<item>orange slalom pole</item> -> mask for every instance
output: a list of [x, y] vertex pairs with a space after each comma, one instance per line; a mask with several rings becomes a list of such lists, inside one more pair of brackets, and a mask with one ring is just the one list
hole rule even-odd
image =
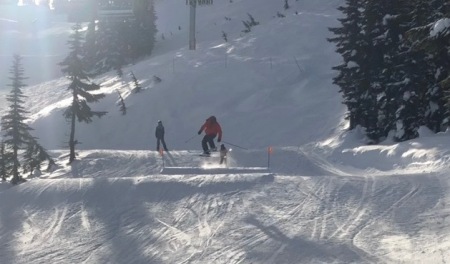
[[165, 168], [164, 153], [164, 152], [163, 148], [160, 148], [159, 152], [161, 156], [163, 164], [163, 168]]
[[268, 159], [267, 168], [270, 168], [270, 158], [273, 151], [272, 147], [270, 146], [269, 145], [267, 152], [268, 150]]

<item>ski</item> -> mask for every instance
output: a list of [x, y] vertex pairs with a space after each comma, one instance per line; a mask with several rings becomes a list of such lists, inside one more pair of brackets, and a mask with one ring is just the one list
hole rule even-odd
[[212, 151], [210, 154], [206, 154], [200, 151], [192, 151], [188, 150], [188, 153], [192, 153], [202, 157], [213, 157], [218, 156], [214, 154], [219, 152], [216, 151]]

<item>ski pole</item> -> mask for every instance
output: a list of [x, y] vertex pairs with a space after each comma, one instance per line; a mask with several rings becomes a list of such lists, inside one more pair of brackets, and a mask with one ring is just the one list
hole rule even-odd
[[221, 142], [237, 147], [245, 150], [249, 150], [248, 149], [234, 144], [224, 141]]
[[195, 135], [193, 136], [184, 142], [187, 143], [197, 136], [198, 135]]

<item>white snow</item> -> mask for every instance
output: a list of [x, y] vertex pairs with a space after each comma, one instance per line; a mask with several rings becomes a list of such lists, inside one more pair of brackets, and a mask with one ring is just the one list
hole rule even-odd
[[[51, 20], [50, 26], [36, 32], [45, 45], [30, 56], [24, 55], [25, 73], [35, 85], [25, 88], [32, 132], [59, 162], [51, 173], [45, 172], [21, 185], [0, 184], [0, 263], [292, 263], [448, 263], [450, 259], [450, 200], [449, 193], [450, 132], [434, 134], [424, 127], [419, 130], [420, 138], [400, 143], [390, 138], [378, 145], [368, 145], [360, 127], [348, 132], [338, 87], [332, 85], [332, 66], [339, 64], [341, 59], [334, 46], [326, 41], [330, 34], [327, 27], [338, 26], [336, 18], [343, 16], [335, 9], [342, 1], [290, 1], [290, 9], [283, 10], [284, 1], [252, 0], [214, 1], [214, 5], [199, 7], [197, 11], [197, 51], [188, 50], [188, 7], [180, 0], [156, 1], [159, 27], [158, 41], [152, 57], [123, 69], [126, 74], [133, 71], [144, 89], [141, 93], [133, 94], [131, 78], [127, 75], [120, 79], [112, 72], [96, 78], [107, 97], [91, 108], [110, 112], [105, 117], [90, 124], [77, 124], [78, 160], [67, 166], [68, 125], [61, 115], [69, 103], [68, 80], [44, 72], [59, 72], [58, 66], [38, 63], [45, 56], [65, 57], [65, 38], [69, 32], [68, 24]], [[223, 142], [233, 149], [229, 154], [227, 164], [218, 165], [219, 157], [198, 157], [201, 137], [195, 134], [209, 115], [216, 115], [224, 131]], [[27, 37], [24, 32], [2, 33], [0, 54], [3, 62], [0, 81], [6, 80], [16, 45], [3, 43], [21, 40], [26, 48], [36, 45], [35, 37]], [[162, 120], [166, 129], [166, 141], [170, 151], [161, 156], [155, 149], [154, 131], [158, 119]], [[260, 23], [248, 35], [241, 32], [248, 12]], [[117, 108], [117, 90], [121, 92], [129, 111], [124, 117]], [[11, 25], [20, 19], [0, 13], [0, 25]], [[228, 34], [228, 43], [222, 39], [222, 30]], [[5, 112], [6, 104], [0, 103], [0, 114]], [[286, 18], [277, 18], [277, 10], [285, 14]], [[159, 76], [163, 81], [155, 84], [153, 76]]]
[[431, 30], [430, 35], [432, 37], [434, 37], [440, 34], [446, 35], [444, 34], [450, 34], [450, 18], [443, 18], [441, 19], [440, 19], [436, 22], [434, 24]]

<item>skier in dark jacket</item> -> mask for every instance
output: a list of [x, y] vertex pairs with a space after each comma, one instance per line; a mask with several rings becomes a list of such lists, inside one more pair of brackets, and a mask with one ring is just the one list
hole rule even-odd
[[165, 151], [168, 151], [164, 138], [165, 130], [161, 120], [159, 120], [155, 132], [155, 136], [157, 139], [157, 151], [161, 150], [160, 149], [160, 143], [162, 143], [162, 145]]
[[228, 150], [223, 143], [222, 145], [221, 143], [220, 152], [220, 163], [221, 165], [224, 161], [227, 162], [227, 156]]
[[[210, 116], [201, 127], [199, 131], [198, 132], [199, 136], [203, 131], [205, 131], [205, 135], [202, 140], [202, 145], [203, 153], [206, 154], [210, 154], [210, 151], [217, 151], [217, 149], [214, 143], [214, 139], [218, 134], [218, 137], [217, 142], [221, 142], [222, 136], [222, 132], [220, 124], [217, 121], [215, 116]], [[210, 150], [207, 148], [209, 143]]]

